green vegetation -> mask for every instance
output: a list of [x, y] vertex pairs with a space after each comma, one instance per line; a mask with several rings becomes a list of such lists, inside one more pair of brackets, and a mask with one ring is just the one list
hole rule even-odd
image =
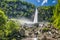
[[53, 14], [54, 14], [52, 18], [53, 18], [53, 23], [55, 28], [56, 27], [58, 29], [60, 29], [60, 0], [58, 0], [58, 4], [56, 5], [54, 11], [53, 9]]
[[[0, 0], [0, 40], [18, 40], [24, 37], [20, 35], [22, 34], [18, 32], [20, 31], [19, 30], [22, 32], [20, 29], [21, 27], [15, 22], [11, 20], [8, 19], [11, 18], [17, 18], [23, 16], [28, 18], [32, 18], [33, 20], [32, 15], [33, 15], [35, 10], [35, 6], [29, 3], [23, 1], [17, 0], [14, 1], [12, 0], [7, 1], [9, 0]], [[48, 21], [53, 23], [51, 24], [53, 24], [55, 28], [60, 29], [60, 0], [58, 0], [58, 4], [54, 6], [50, 6], [38, 7], [39, 15], [39, 21]], [[43, 28], [43, 31], [48, 31], [50, 29], [46, 28]], [[29, 28], [29, 30], [30, 30], [30, 29]], [[18, 38], [18, 36], [19, 36], [19, 37]]]
[[9, 0], [11, 1], [4, 0], [4, 1], [1, 0], [0, 2], [1, 6], [0, 7], [5, 13], [9, 18], [16, 18], [21, 16], [28, 17], [34, 12], [34, 10], [35, 6], [29, 3], [23, 1], [17, 0], [15, 1], [11, 0], [13, 1]]
[[1, 26], [5, 25], [7, 21], [7, 17], [5, 16], [3, 11], [0, 10], [0, 26]]
[[42, 6], [44, 7], [40, 7], [38, 8], [39, 12], [39, 20], [42, 21], [47, 21], [51, 22], [51, 17], [53, 16], [53, 12], [54, 6]]
[[49, 28], [44, 28], [41, 30], [45, 32], [49, 31]]
[[10, 39], [11, 35], [13, 36], [12, 39], [14, 36], [11, 34], [15, 33], [14, 35], [18, 32], [20, 28], [18, 24], [16, 22], [9, 20], [8, 19], [4, 12], [0, 10], [0, 40], [7, 40], [11, 39], [11, 37]]
[[[35, 13], [35, 6], [32, 4], [22, 1], [18, 0], [14, 1], [13, 0], [11, 1], [2, 1], [0, 2], [1, 6], [0, 7], [5, 13], [8, 17], [9, 18], [17, 18], [23, 16], [28, 18], [32, 18], [33, 19], [32, 15]], [[53, 14], [53, 10], [52, 12], [53, 7], [48, 6], [44, 6], [42, 7], [38, 7], [39, 13], [39, 21], [44, 21], [42, 20], [49, 21], [51, 20], [48, 18], [51, 18]]]

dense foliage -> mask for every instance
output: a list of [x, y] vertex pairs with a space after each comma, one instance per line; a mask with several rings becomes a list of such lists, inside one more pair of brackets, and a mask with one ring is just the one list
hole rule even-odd
[[58, 0], [58, 4], [56, 5], [54, 11], [53, 9], [53, 14], [54, 14], [52, 18], [53, 18], [53, 23], [56, 28], [60, 29], [60, 0]]
[[39, 12], [39, 20], [42, 21], [47, 21], [51, 22], [51, 20], [50, 20], [53, 14], [53, 10], [54, 6], [42, 6], [44, 7], [40, 7], [38, 8]]
[[0, 26], [2, 26], [6, 24], [7, 18], [4, 14], [5, 13], [0, 10]]
[[35, 7], [35, 6], [29, 3], [22, 1], [16, 0], [18, 1], [2, 1], [0, 0], [0, 5], [1, 3], [0, 8], [2, 8], [2, 10], [4, 10], [6, 14], [9, 18], [16, 17], [24, 16], [27, 17], [31, 15], [34, 10], [33, 8]]
[[[31, 17], [33, 19], [32, 16], [33, 16], [35, 10], [35, 6], [32, 4], [26, 2], [28, 2], [20, 1], [20, 0], [8, 1], [8, 0], [0, 0], [0, 40], [16, 40], [16, 39], [18, 40], [21, 39], [22, 36], [21, 36], [21, 34], [18, 32], [20, 28], [20, 26], [16, 22], [9, 20], [9, 18], [17, 18], [17, 17], [21, 17], [22, 16], [29, 18]], [[55, 27], [57, 28], [60, 29], [60, 0], [58, 0], [58, 4], [56, 6], [52, 6], [52, 7], [51, 6], [48, 6], [46, 7], [45, 5], [44, 7], [38, 7], [38, 11], [39, 11], [39, 21], [53, 21], [54, 27]], [[48, 29], [44, 29], [44, 30], [48, 30]], [[52, 20], [51, 20], [51, 17], [52, 17]], [[1, 10], [3, 10], [2, 12]], [[21, 32], [23, 32], [21, 31]], [[4, 12], [3, 12], [4, 11]]]
[[20, 27], [16, 22], [9, 20], [8, 19], [4, 12], [0, 10], [0, 40], [11, 40], [14, 36], [11, 38], [11, 36], [14, 32], [15, 34], [14, 35], [19, 31]]
[[[32, 15], [33, 16], [35, 12], [35, 6], [32, 4], [22, 1], [18, 0], [14, 1], [13, 0], [11, 1], [0, 1], [1, 6], [0, 7], [6, 14], [9, 18], [15, 18], [23, 16], [29, 18], [33, 19]], [[53, 14], [52, 9], [54, 8], [49, 6], [47, 7], [38, 7], [39, 13], [39, 21], [45, 21], [43, 20], [48, 21], [49, 21], [49, 18], [51, 18]]]

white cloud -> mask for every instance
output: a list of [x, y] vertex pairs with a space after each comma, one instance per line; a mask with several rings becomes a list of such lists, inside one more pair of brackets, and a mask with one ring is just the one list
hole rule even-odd
[[40, 2], [40, 0], [37, 0], [37, 2]]
[[55, 1], [55, 0], [51, 2], [53, 3], [57, 2]]
[[48, 0], [43, 0], [42, 4], [40, 5], [45, 5], [43, 4], [47, 3]]

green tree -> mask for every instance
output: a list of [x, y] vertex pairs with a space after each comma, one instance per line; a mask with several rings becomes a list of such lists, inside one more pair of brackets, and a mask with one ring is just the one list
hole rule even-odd
[[0, 10], [0, 27], [6, 24], [7, 20], [7, 18], [4, 14], [4, 12]]
[[20, 28], [18, 24], [13, 21], [8, 21], [7, 24], [5, 32], [6, 32], [6, 36], [8, 36], [8, 35], [13, 33], [14, 32], [19, 30]]
[[[12, 35], [11, 37], [14, 35], [13, 33], [15, 32], [18, 32], [20, 28], [20, 26], [15, 22], [10, 20], [8, 20], [7, 16], [4, 13], [3, 11], [0, 11], [0, 40], [8, 40], [8, 39], [11, 39], [7, 36]], [[16, 34], [16, 33], [15, 34]], [[13, 35], [12, 34], [13, 34]]]
[[7, 16], [5, 16], [4, 12], [0, 10], [0, 39], [3, 39], [5, 34], [5, 32], [4, 32], [7, 21]]
[[58, 29], [60, 29], [60, 0], [58, 0], [58, 4], [56, 5], [54, 11], [53, 9], [53, 14], [54, 14], [52, 18], [53, 18], [53, 23], [55, 28], [56, 27]]

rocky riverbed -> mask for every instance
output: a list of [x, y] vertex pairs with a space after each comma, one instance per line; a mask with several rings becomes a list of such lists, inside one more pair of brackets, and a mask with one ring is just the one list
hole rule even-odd
[[[46, 26], [36, 27], [24, 27], [21, 29], [25, 31], [23, 32], [24, 31], [21, 32], [23, 36], [24, 35], [27, 36], [23, 39], [22, 40], [34, 40], [31, 38], [37, 38], [37, 40], [60, 40], [60, 30], [59, 30], [55, 28], [51, 25]], [[23, 33], [24, 33], [24, 34], [23, 35]], [[27, 38], [28, 38], [29, 39], [27, 39]]]

